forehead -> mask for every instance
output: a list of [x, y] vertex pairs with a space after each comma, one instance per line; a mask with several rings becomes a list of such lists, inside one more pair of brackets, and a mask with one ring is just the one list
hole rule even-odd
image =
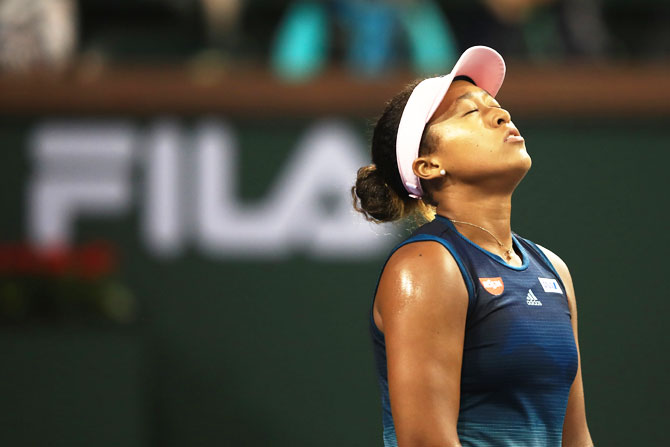
[[[432, 121], [440, 117], [450, 110], [452, 106], [456, 106], [460, 98], [464, 99], [470, 98], [474, 99], [476, 98], [484, 100], [493, 98], [484, 90], [467, 81], [459, 80], [453, 82], [450, 86], [442, 101], [435, 112], [431, 120]], [[461, 97], [466, 96], [466, 98]]]
[[467, 81], [463, 80], [459, 80], [452, 82], [443, 100], [452, 101], [452, 102], [457, 99], [461, 96], [468, 93], [478, 94], [484, 97], [489, 97], [490, 95], [486, 91], [479, 87]]

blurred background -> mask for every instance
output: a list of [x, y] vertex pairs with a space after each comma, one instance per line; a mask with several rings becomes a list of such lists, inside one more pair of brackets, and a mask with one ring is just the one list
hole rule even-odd
[[670, 3], [662, 0], [296, 1], [229, 0], [0, 0], [0, 354], [0, 446], [382, 446], [380, 404], [368, 334], [368, 313], [379, 272], [390, 248], [411, 231], [406, 224], [375, 226], [354, 215], [349, 194], [358, 167], [368, 163], [371, 126], [389, 98], [413, 78], [448, 72], [462, 50], [478, 43], [496, 48], [508, 62], [508, 76], [498, 97], [524, 135], [534, 165], [514, 196], [513, 230], [559, 253], [571, 269], [579, 304], [580, 340], [588, 419], [596, 446], [667, 445], [668, 360], [667, 221], [670, 96]]

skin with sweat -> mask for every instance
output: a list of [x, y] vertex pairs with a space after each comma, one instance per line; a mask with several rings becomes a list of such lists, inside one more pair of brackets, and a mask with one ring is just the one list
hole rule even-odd
[[[390, 400], [399, 447], [439, 446], [460, 446], [456, 428], [459, 410], [461, 369], [468, 295], [461, 273], [453, 257], [436, 241], [424, 241], [405, 245], [396, 250], [388, 261], [381, 276], [373, 310], [375, 324], [385, 334]], [[419, 178], [431, 180], [433, 198], [437, 201], [437, 214], [481, 226], [493, 233], [504, 244], [504, 249], [486, 232], [467, 225], [455, 224], [459, 231], [477, 245], [501, 256], [511, 244], [511, 195], [532, 165], [523, 140], [507, 112], [485, 91], [466, 81], [454, 81], [428, 125], [429, 140], [438, 145], [432, 154], [416, 158], [412, 168]], [[563, 430], [563, 447], [584, 447], [593, 445], [586, 422], [580, 360], [577, 373], [569, 395]], [[572, 318], [573, 332], [577, 341], [577, 309], [572, 281], [567, 267], [557, 255], [541, 246], [565, 283]], [[519, 266], [523, 261], [515, 252], [509, 264]]]

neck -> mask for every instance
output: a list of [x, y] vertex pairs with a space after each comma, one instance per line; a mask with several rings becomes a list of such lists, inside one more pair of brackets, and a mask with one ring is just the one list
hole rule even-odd
[[486, 232], [473, 226], [454, 223], [458, 231], [470, 240], [483, 248], [495, 253], [501, 253], [512, 247], [511, 222], [511, 193], [503, 193], [493, 194], [489, 191], [486, 192], [459, 184], [460, 188], [447, 188], [439, 193], [435, 198], [438, 202], [437, 214], [455, 220], [467, 222], [484, 228], [493, 234], [504, 245], [503, 250], [496, 240]]

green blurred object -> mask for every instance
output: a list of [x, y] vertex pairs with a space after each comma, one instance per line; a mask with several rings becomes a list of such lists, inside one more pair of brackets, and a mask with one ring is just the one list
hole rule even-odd
[[447, 18], [435, 2], [428, 0], [422, 0], [404, 5], [400, 16], [408, 36], [411, 60], [414, 70], [418, 73], [425, 76], [446, 74], [452, 67], [459, 55], [458, 45]]
[[278, 76], [289, 81], [298, 81], [306, 79], [316, 74], [325, 64], [328, 54], [328, 40], [329, 34], [327, 12], [323, 3], [311, 1], [299, 1], [291, 5], [287, 11], [281, 23], [273, 44], [272, 63], [274, 70]]
[[561, 60], [565, 55], [566, 50], [562, 45], [557, 14], [549, 8], [544, 8], [540, 7], [533, 10], [532, 15], [522, 26], [524, 38], [530, 59], [537, 62]]

